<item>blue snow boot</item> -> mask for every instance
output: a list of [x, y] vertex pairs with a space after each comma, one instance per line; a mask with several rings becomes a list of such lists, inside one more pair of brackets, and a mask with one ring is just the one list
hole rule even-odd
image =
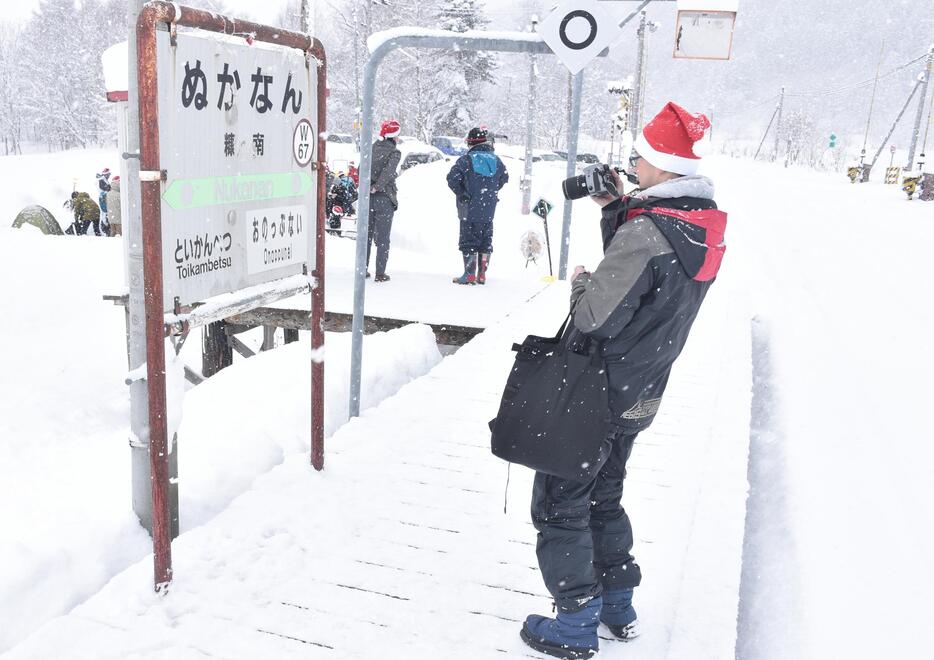
[[476, 272], [478, 261], [478, 254], [475, 252], [463, 252], [464, 266], [464, 273], [460, 277], [452, 279], [455, 284], [466, 285], [473, 285], [477, 283]]
[[630, 640], [638, 636], [640, 632], [636, 612], [632, 605], [633, 589], [623, 589], [603, 592], [603, 607], [600, 613], [600, 621], [606, 625], [616, 638], [623, 640]]
[[598, 639], [597, 632], [603, 599], [599, 596], [588, 601], [582, 609], [576, 612], [569, 613], [558, 611], [556, 619], [535, 615], [528, 616], [520, 633], [522, 640], [532, 648], [543, 653], [567, 660], [590, 658], [598, 651]]

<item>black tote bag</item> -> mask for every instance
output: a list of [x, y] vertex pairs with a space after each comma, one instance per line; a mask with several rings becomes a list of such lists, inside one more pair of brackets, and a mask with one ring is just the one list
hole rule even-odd
[[596, 476], [606, 459], [609, 449], [606, 440], [609, 428], [609, 417], [606, 366], [601, 355], [602, 342], [588, 340], [579, 348], [567, 348], [564, 332], [570, 318], [570, 314], [554, 337], [528, 336], [522, 343], [512, 345], [517, 354], [505, 387], [497, 417], [490, 422], [492, 453], [502, 459], [569, 480], [586, 481]]

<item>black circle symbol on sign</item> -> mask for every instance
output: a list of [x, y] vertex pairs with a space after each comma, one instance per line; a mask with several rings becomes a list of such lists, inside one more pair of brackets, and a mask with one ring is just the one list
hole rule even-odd
[[[561, 22], [558, 31], [560, 39], [564, 46], [572, 50], [581, 50], [585, 49], [593, 43], [596, 38], [598, 29], [596, 20], [592, 14], [584, 10], [574, 10], [567, 14]], [[568, 24], [575, 18], [583, 18], [588, 22], [590, 29], [587, 38], [580, 42], [575, 42], [570, 39], [567, 34], [567, 30]]]

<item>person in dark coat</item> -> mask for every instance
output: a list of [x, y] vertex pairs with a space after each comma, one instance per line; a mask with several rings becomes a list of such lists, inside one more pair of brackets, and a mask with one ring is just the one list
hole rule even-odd
[[485, 284], [487, 268], [492, 250], [493, 220], [498, 200], [498, 192], [508, 181], [508, 173], [501, 159], [495, 155], [492, 136], [487, 129], [477, 127], [470, 130], [466, 140], [470, 150], [455, 162], [447, 176], [448, 187], [455, 193], [460, 227], [459, 248], [463, 255], [464, 273], [452, 281], [461, 285]]
[[110, 191], [111, 187], [110, 179], [111, 175], [109, 168], [104, 168], [101, 172], [96, 175], [99, 187], [98, 196], [98, 204], [100, 209], [103, 222], [103, 230], [105, 235], [109, 235], [109, 214], [107, 193]]
[[641, 187], [633, 196], [618, 199], [608, 196], [594, 198], [602, 207], [604, 258], [592, 274], [579, 265], [573, 272], [571, 302], [573, 328], [566, 341], [577, 350], [600, 351], [607, 366], [610, 431], [604, 442], [604, 461], [595, 479], [582, 483], [536, 472], [532, 500], [532, 521], [538, 532], [537, 553], [543, 579], [556, 604], [556, 618], [529, 615], [520, 633], [524, 641], [537, 650], [568, 658], [589, 657], [598, 650], [597, 627], [602, 621], [617, 638], [628, 639], [638, 635], [637, 616], [632, 604], [634, 588], [641, 583], [641, 571], [632, 554], [633, 536], [630, 520], [621, 504], [626, 465], [638, 433], [648, 428], [658, 411], [673, 363], [681, 352], [700, 307], [718, 271], [725, 249], [726, 214], [716, 208], [711, 180], [695, 174], [700, 163], [692, 148], [711, 124], [704, 115], [693, 115], [671, 102], [639, 134], [630, 161]]
[[110, 229], [109, 236], [122, 236], [122, 213], [120, 193], [120, 176], [118, 175], [113, 177], [110, 183], [110, 189], [107, 193], [108, 221]]
[[101, 236], [100, 221], [100, 210], [97, 204], [93, 201], [88, 193], [74, 191], [71, 195], [71, 207], [74, 217], [74, 234], [79, 235], [86, 234], [89, 228], [89, 226], [93, 224], [95, 235]]
[[369, 221], [369, 239], [367, 249], [367, 265], [369, 262], [371, 249], [374, 242], [377, 248], [375, 282], [388, 282], [391, 278], [386, 272], [389, 254], [391, 229], [394, 214], [398, 207], [396, 181], [398, 165], [402, 154], [396, 145], [396, 139], [401, 131], [400, 124], [395, 119], [382, 122], [379, 140], [373, 143], [371, 177]]

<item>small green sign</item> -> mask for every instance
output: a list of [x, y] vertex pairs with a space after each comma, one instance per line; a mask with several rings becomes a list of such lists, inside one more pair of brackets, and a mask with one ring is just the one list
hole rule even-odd
[[547, 219], [547, 217], [553, 208], [553, 205], [547, 201], [543, 199], [539, 199], [534, 208], [532, 212], [537, 215], [543, 219]]
[[251, 202], [296, 197], [308, 194], [314, 187], [314, 179], [307, 172], [278, 173], [186, 179], [171, 181], [163, 195], [163, 200], [174, 210], [184, 210], [224, 205], [228, 206]]

